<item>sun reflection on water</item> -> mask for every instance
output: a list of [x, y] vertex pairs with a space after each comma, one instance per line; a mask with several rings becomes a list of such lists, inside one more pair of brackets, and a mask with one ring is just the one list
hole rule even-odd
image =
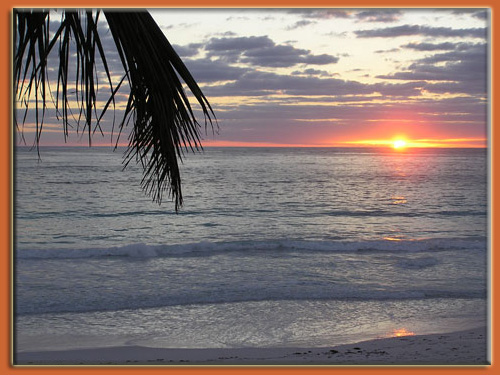
[[402, 204], [406, 204], [407, 203], [407, 199], [403, 196], [391, 196], [391, 204], [396, 205]]
[[410, 336], [414, 336], [415, 334], [414, 332], [410, 331], [409, 331], [405, 328], [401, 328], [399, 329], [394, 329], [390, 335], [388, 336], [393, 337], [399, 337]]
[[385, 240], [390, 241], [401, 241], [404, 239], [397, 237], [393, 237], [387, 236], [382, 238]]

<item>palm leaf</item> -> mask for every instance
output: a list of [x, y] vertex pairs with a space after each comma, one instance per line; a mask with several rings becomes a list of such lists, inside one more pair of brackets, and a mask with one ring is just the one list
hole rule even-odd
[[[129, 146], [124, 159], [125, 167], [134, 159], [143, 165], [142, 187], [160, 204], [166, 191], [174, 201], [176, 211], [183, 203], [178, 160], [182, 160], [184, 150], [201, 150], [200, 125], [195, 116], [182, 82], [186, 85], [202, 110], [205, 128], [215, 120], [213, 110], [194, 79], [149, 13], [145, 11], [122, 12], [103, 10], [124, 69], [124, 77], [115, 88], [97, 25], [100, 11], [63, 11], [61, 22], [53, 34], [49, 32], [50, 15], [49, 11], [15, 11], [16, 38], [14, 60], [15, 91], [18, 102], [24, 108], [23, 125], [34, 101], [36, 129], [35, 146], [39, 146], [48, 98], [48, 56], [54, 50], [58, 51], [57, 87], [53, 100], [57, 115], [62, 121], [65, 140], [68, 134], [71, 119], [77, 123], [77, 133], [81, 122], [91, 144], [93, 134], [98, 130], [102, 133], [101, 122], [105, 113], [111, 108], [116, 109], [116, 96], [124, 80], [128, 80], [130, 92], [123, 118], [120, 122], [118, 140], [124, 128], [132, 122], [133, 128], [130, 133]], [[97, 68], [97, 60], [101, 61], [110, 95], [99, 113], [97, 97], [99, 88]], [[76, 109], [71, 107], [70, 91], [73, 91], [77, 104]], [[73, 80], [70, 76], [71, 69], [75, 70]]]

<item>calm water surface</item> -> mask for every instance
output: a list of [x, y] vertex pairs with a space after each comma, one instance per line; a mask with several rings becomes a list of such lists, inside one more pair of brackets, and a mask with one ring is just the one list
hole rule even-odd
[[485, 150], [455, 149], [408, 150], [401, 152], [378, 149], [208, 148], [203, 154], [186, 156], [182, 169], [185, 206], [176, 214], [170, 201], [157, 206], [140, 189], [141, 170], [133, 165], [122, 171], [122, 153], [100, 148], [44, 148], [40, 163], [35, 152], [21, 148], [16, 150], [15, 253], [16, 346], [18, 351], [127, 344], [173, 347], [318, 346], [381, 337], [400, 327], [419, 333], [442, 332], [486, 325], [487, 265], [487, 155]]

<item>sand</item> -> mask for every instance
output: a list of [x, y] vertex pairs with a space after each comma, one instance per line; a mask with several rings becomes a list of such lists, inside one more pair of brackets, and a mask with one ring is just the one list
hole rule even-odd
[[490, 364], [489, 348], [486, 327], [466, 331], [438, 334], [397, 337], [372, 340], [352, 344], [318, 348], [248, 348], [226, 349], [170, 349], [133, 346], [81, 349], [75, 350], [27, 352], [19, 353], [16, 358], [16, 365], [125, 365], [195, 366], [228, 365], [232, 366], [247, 365], [304, 365], [308, 366], [315, 365], [469, 365], [484, 366]]

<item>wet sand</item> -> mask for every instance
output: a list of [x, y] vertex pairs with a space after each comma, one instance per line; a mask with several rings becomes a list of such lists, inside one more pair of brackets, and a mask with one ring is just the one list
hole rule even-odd
[[396, 337], [379, 339], [344, 345], [318, 348], [266, 348], [204, 349], [176, 349], [152, 348], [141, 346], [131, 346], [83, 349], [60, 351], [44, 351], [19, 353], [16, 358], [16, 364], [33, 366], [40, 365], [107, 365], [187, 366], [201, 366], [290, 365], [294, 366], [335, 365], [469, 365], [484, 366], [490, 364], [487, 331], [485, 327], [466, 331], [438, 334]]

